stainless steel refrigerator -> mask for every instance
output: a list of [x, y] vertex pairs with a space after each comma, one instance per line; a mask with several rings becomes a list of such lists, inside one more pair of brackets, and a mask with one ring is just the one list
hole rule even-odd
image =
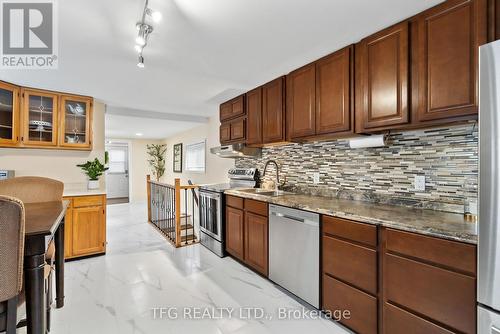
[[478, 284], [477, 289], [478, 311], [478, 334], [500, 334], [500, 40], [480, 47], [479, 128], [479, 202], [478, 231], [479, 235], [478, 250]]

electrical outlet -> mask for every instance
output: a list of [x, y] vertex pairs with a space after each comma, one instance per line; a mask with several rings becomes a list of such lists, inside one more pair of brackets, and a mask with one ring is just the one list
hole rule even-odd
[[417, 191], [425, 191], [426, 188], [425, 183], [425, 176], [423, 175], [415, 175], [414, 186], [414, 190]]
[[314, 173], [313, 174], [313, 183], [315, 184], [319, 184], [320, 182], [320, 173], [316, 172]]

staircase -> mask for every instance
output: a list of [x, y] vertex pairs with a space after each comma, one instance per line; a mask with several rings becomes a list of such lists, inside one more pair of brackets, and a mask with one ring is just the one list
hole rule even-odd
[[147, 178], [148, 192], [148, 221], [159, 230], [163, 236], [176, 247], [180, 247], [197, 243], [198, 239], [195, 232], [195, 220], [192, 218], [197, 217], [198, 208], [197, 210], [198, 200], [196, 190], [198, 186], [194, 185], [180, 186], [180, 179], [175, 179], [175, 185], [170, 185], [150, 180], [149, 174]]

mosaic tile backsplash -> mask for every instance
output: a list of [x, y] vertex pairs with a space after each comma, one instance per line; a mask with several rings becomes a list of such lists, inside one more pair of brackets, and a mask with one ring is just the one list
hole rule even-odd
[[[380, 148], [350, 149], [347, 140], [293, 144], [264, 148], [260, 159], [242, 158], [236, 159], [236, 167], [257, 167], [262, 174], [265, 162], [270, 159], [276, 160], [280, 166], [280, 179], [287, 180], [283, 188], [298, 192], [349, 199], [463, 213], [465, 204], [471, 199], [477, 198], [478, 166], [478, 132], [476, 123], [468, 123], [459, 126], [403, 132], [392, 132], [389, 136], [389, 146]], [[415, 191], [414, 186], [415, 175], [424, 175], [426, 179], [426, 191]], [[274, 166], [270, 165], [263, 181], [275, 179]], [[320, 173], [320, 184], [313, 184], [313, 173]]]

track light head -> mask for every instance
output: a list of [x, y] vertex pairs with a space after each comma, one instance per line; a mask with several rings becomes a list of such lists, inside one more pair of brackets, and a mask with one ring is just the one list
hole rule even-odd
[[137, 65], [139, 68], [143, 68], [145, 67], [144, 62], [144, 58], [141, 53], [138, 57], [138, 61]]

